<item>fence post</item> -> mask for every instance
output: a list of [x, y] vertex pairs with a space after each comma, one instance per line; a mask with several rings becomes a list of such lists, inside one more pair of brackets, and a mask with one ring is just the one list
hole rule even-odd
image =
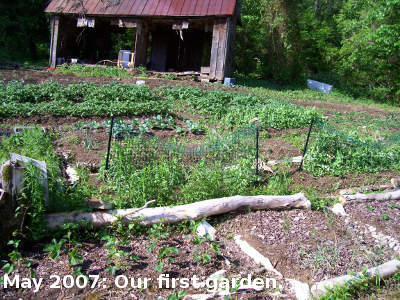
[[300, 164], [299, 171], [301, 171], [302, 170], [304, 158], [308, 147], [310, 136], [314, 123], [314, 118], [312, 118], [308, 133], [305, 145], [303, 152], [302, 159]]
[[[114, 116], [111, 116], [111, 124], [109, 136], [108, 145], [107, 155], [106, 159], [106, 163], [105, 170], [108, 171], [109, 167], [109, 161], [110, 155], [111, 145], [113, 130], [114, 120]], [[106, 176], [107, 176], [107, 171], [106, 174], [105, 172]]]
[[259, 125], [257, 120], [256, 122], [256, 176], [260, 175], [259, 174]]

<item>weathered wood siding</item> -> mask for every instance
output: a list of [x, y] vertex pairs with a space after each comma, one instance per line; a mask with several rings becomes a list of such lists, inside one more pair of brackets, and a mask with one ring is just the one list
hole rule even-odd
[[229, 17], [225, 19], [219, 19], [215, 20], [213, 30], [212, 46], [211, 50], [210, 71], [210, 79], [222, 81], [224, 77], [229, 76], [232, 70], [233, 54], [234, 42], [235, 30], [236, 22], [234, 18]]
[[49, 63], [49, 67], [54, 68], [56, 67], [57, 52], [58, 42], [59, 22], [59, 17], [57, 16], [53, 16], [50, 23], [51, 29], [51, 35], [50, 52]]

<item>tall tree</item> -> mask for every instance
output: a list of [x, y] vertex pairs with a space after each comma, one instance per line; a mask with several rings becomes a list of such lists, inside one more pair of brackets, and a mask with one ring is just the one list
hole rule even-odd
[[339, 27], [342, 34], [342, 45], [339, 53], [340, 57], [337, 69], [352, 86], [366, 92], [375, 98], [386, 101], [392, 99], [400, 103], [400, 0], [347, 0], [338, 18]]
[[48, 0], [2, 0], [0, 4], [0, 9], [1, 13], [0, 18], [0, 55], [14, 59], [23, 57], [37, 59], [37, 47], [38, 43], [44, 43], [48, 42], [49, 34], [48, 24], [44, 12]]

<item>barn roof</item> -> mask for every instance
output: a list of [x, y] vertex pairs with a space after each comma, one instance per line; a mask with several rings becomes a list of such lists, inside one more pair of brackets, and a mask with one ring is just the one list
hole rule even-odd
[[180, 17], [193, 16], [225, 16], [234, 14], [236, 4], [236, 0], [52, 0], [47, 7], [45, 11], [49, 13], [72, 14], [76, 14], [83, 13], [87, 15], [131, 16], [176, 16]]

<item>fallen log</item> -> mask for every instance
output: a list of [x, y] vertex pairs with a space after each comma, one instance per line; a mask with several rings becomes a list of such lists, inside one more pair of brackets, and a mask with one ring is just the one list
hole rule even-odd
[[257, 210], [261, 209], [284, 210], [297, 208], [302, 209], [311, 209], [311, 202], [301, 193], [293, 195], [285, 196], [235, 196], [208, 200], [184, 205], [169, 207], [144, 208], [139, 210], [137, 208], [131, 209], [126, 209], [112, 210], [101, 212], [91, 212], [86, 213], [78, 212], [51, 214], [47, 216], [47, 224], [50, 229], [54, 229], [62, 225], [67, 222], [77, 222], [83, 219], [92, 223], [96, 227], [106, 226], [116, 221], [118, 217], [122, 217], [124, 221], [138, 221], [141, 225], [146, 225], [158, 223], [174, 223], [186, 220], [195, 220], [210, 216], [222, 214], [242, 209], [252, 209]]
[[302, 163], [300, 162], [304, 159], [303, 158], [302, 156], [299, 156], [295, 157], [289, 158], [285, 160], [271, 160], [266, 163], [271, 166], [277, 165], [283, 163], [289, 162], [290, 163]]
[[370, 192], [373, 191], [373, 192], [378, 191], [386, 191], [393, 190], [393, 186], [391, 185], [370, 185], [366, 186], [358, 187], [344, 189], [340, 190], [339, 193], [341, 195], [350, 195], [358, 193]]
[[364, 194], [346, 195], [342, 195], [339, 197], [339, 201], [343, 204], [347, 202], [371, 201], [383, 201], [400, 200], [400, 190], [397, 190], [397, 191], [385, 193], [378, 193]]
[[[335, 287], [342, 287], [346, 284], [352, 284], [365, 281], [364, 277], [362, 272], [355, 275], [346, 275], [330, 279], [325, 280], [317, 283], [312, 286], [311, 291], [312, 295], [317, 298], [328, 293], [329, 290]], [[400, 261], [395, 259], [378, 266], [368, 269], [366, 272], [366, 274], [371, 277], [368, 279], [374, 279], [378, 277], [384, 279], [390, 277], [398, 271], [400, 267]]]

